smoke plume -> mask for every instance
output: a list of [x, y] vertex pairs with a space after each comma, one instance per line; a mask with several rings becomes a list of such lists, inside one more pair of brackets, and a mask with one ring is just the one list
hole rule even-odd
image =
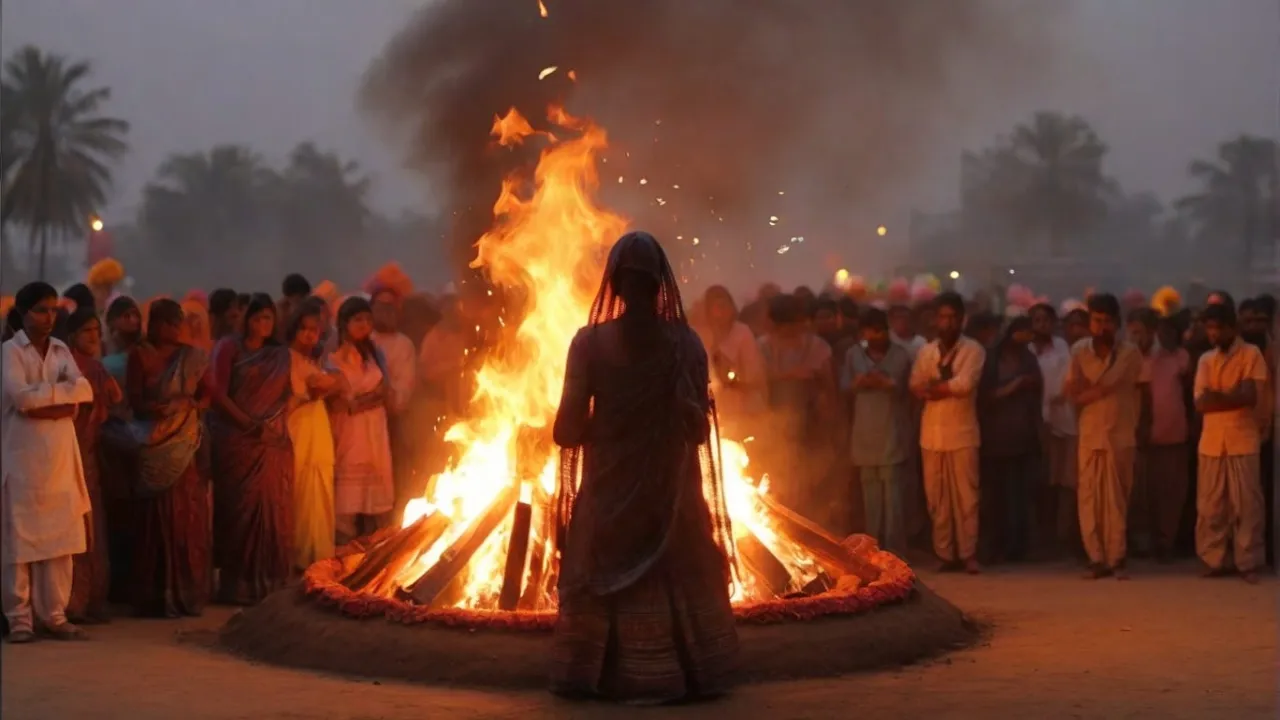
[[[749, 269], [801, 236], [811, 242], [791, 248], [811, 253], [846, 244], [853, 224], [912, 180], [936, 150], [934, 144], [984, 104], [1006, 99], [1038, 74], [1047, 62], [1048, 3], [993, 0], [544, 0], [548, 16], [540, 17], [538, 0], [440, 0], [424, 7], [389, 45], [368, 73], [361, 103], [407, 148], [410, 166], [426, 175], [440, 205], [457, 218], [449, 251], [460, 264], [473, 257], [470, 246], [488, 224], [501, 177], [531, 156], [494, 151], [488, 134], [494, 117], [513, 105], [538, 127], [550, 103], [562, 103], [574, 114], [593, 118], [610, 132], [611, 147], [601, 173], [606, 202], [665, 239], [686, 272], [699, 271], [698, 282], [720, 281], [722, 275], [765, 275]], [[540, 81], [539, 72], [553, 65], [559, 70]]]

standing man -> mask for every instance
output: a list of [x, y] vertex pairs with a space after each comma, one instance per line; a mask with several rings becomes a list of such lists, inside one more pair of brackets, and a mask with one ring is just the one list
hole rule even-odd
[[976, 341], [962, 336], [965, 308], [963, 299], [956, 292], [944, 292], [935, 301], [937, 338], [921, 348], [913, 367], [909, 384], [913, 394], [924, 402], [920, 435], [923, 463], [923, 478], [928, 508], [932, 523], [933, 545], [945, 571], [964, 569], [972, 575], [980, 572], [976, 558], [979, 518], [979, 457], [980, 437], [975, 402], [975, 392], [985, 363], [985, 351]]
[[67, 345], [52, 337], [57, 311], [57, 292], [46, 283], [36, 282], [23, 287], [15, 296], [15, 307], [22, 320], [22, 329], [3, 345], [3, 393], [0, 402], [0, 422], [3, 426], [3, 461], [0, 481], [4, 502], [0, 504], [0, 552], [2, 556], [2, 601], [12, 643], [33, 642], [36, 618], [55, 639], [83, 639], [83, 631], [67, 621], [65, 610], [72, 590], [73, 556], [86, 551], [85, 516], [91, 509], [73, 420], [78, 404], [93, 402], [92, 387], [82, 376]]
[[1164, 317], [1155, 321], [1155, 340], [1145, 358], [1150, 392], [1149, 423], [1144, 424], [1146, 432], [1141, 452], [1143, 457], [1140, 467], [1146, 486], [1145, 507], [1137, 509], [1145, 515], [1155, 558], [1162, 562], [1172, 559], [1190, 484], [1190, 468], [1187, 462], [1189, 430], [1187, 406], [1184, 398], [1190, 374], [1190, 355], [1179, 344], [1180, 332], [1175, 319]]
[[1255, 414], [1259, 390], [1267, 383], [1267, 369], [1261, 350], [1238, 337], [1235, 309], [1226, 302], [1207, 306], [1202, 314], [1206, 335], [1212, 347], [1198, 362], [1194, 387], [1195, 407], [1203, 416], [1203, 428], [1199, 448], [1196, 538], [1197, 553], [1206, 566], [1206, 576], [1227, 574], [1228, 547], [1236, 569], [1247, 582], [1256, 583], [1258, 570], [1264, 565], [1264, 503], [1260, 477], [1260, 430]]
[[905, 551], [903, 515], [903, 493], [904, 471], [911, 447], [911, 428], [907, 387], [912, 365], [908, 350], [890, 340], [889, 322], [885, 312], [871, 307], [860, 324], [864, 344], [853, 344], [844, 360], [841, 376], [841, 389], [852, 396], [853, 423], [850, 438], [850, 458], [856, 468], [862, 491], [866, 533], [876, 538], [882, 548], [898, 553]]
[[1054, 531], [1063, 551], [1073, 555], [1080, 555], [1080, 541], [1076, 491], [1077, 487], [1078, 439], [1075, 411], [1065, 394], [1065, 381], [1071, 361], [1071, 348], [1068, 341], [1056, 335], [1057, 315], [1053, 305], [1041, 303], [1030, 309], [1033, 337], [1031, 348], [1036, 357], [1043, 379], [1042, 413], [1043, 421], [1043, 445], [1047, 463], [1047, 484], [1044, 497], [1040, 498], [1038, 518], [1042, 536]]
[[1066, 385], [1068, 394], [1078, 409], [1079, 453], [1078, 510], [1082, 541], [1091, 566], [1085, 578], [1096, 579], [1112, 575], [1121, 580], [1129, 578], [1125, 569], [1127, 549], [1127, 515], [1134, 474], [1136, 434], [1140, 411], [1139, 383], [1145, 381], [1143, 356], [1134, 344], [1117, 339], [1120, 311], [1120, 302], [1112, 294], [1093, 294], [1088, 301], [1090, 337], [1074, 345]]

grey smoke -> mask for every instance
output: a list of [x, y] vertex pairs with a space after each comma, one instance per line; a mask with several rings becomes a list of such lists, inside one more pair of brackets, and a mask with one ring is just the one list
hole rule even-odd
[[[1049, 61], [1051, 3], [992, 0], [935, 1], [929, 0], [545, 0], [550, 17], [540, 19], [536, 0], [443, 0], [426, 7], [390, 42], [367, 76], [361, 102], [408, 151], [409, 165], [427, 175], [457, 219], [450, 246], [456, 262], [470, 258], [469, 245], [487, 225], [500, 179], [514, 164], [532, 162], [532, 153], [494, 152], [488, 134], [494, 116], [514, 105], [538, 127], [549, 103], [562, 102], [572, 113], [591, 117], [608, 128], [612, 146], [602, 172], [605, 200], [664, 238], [680, 260], [694, 259], [697, 271], [759, 275], [749, 269], [798, 234], [833, 248], [856, 218], [904, 185], [935, 150], [932, 143], [984, 104], [1006, 99], [1040, 74]], [[539, 82], [538, 71], [554, 64], [560, 71]], [[686, 241], [699, 235], [710, 240], [695, 249]], [[777, 227], [768, 224], [770, 214], [782, 217]]]

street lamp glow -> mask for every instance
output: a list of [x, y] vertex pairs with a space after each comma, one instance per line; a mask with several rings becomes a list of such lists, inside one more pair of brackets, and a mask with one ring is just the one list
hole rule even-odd
[[102, 231], [104, 227], [104, 222], [99, 218], [95, 217], [91, 219], [90, 226], [94, 232], [98, 232]]
[[952, 280], [956, 280], [960, 278], [960, 274], [959, 271], [955, 270], [951, 271], [949, 275]]
[[878, 226], [876, 231], [878, 236], [882, 237], [887, 235], [887, 228], [883, 225]]

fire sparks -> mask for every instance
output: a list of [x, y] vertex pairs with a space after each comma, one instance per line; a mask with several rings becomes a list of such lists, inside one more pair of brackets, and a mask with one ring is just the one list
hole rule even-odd
[[541, 18], [547, 18], [549, 14], [546, 6], [543, 0], [538, 0], [538, 4], [539, 14]]
[[513, 147], [522, 144], [525, 138], [535, 133], [531, 125], [513, 106], [504, 116], [495, 116], [491, 133], [502, 147]]
[[[550, 123], [567, 131], [560, 140], [551, 136], [531, 179], [518, 173], [505, 180], [494, 206], [494, 227], [477, 241], [473, 264], [516, 300], [522, 312], [478, 370], [467, 419], [450, 426], [443, 437], [456, 448], [456, 462], [429, 482], [425, 497], [412, 501], [404, 513], [399, 539], [410, 544], [407, 558], [370, 586], [384, 594], [404, 591], [420, 603], [478, 609], [548, 610], [554, 607], [553, 499], [557, 490], [559, 463], [549, 432], [560, 396], [568, 346], [588, 314], [609, 246], [627, 229], [627, 220], [595, 204], [596, 162], [608, 143], [604, 130], [555, 106], [547, 113]], [[715, 437], [720, 446], [725, 498], [742, 562], [734, 578], [734, 601], [762, 600], [805, 587], [824, 570], [812, 552], [779, 528], [785, 518], [768, 498], [768, 478], [752, 478], [744, 446]], [[494, 120], [492, 132], [499, 145], [512, 148], [537, 132], [515, 108]]]
[[550, 66], [545, 68], [539, 73], [538, 78], [539, 80], [543, 80], [558, 71], [558, 66]]

